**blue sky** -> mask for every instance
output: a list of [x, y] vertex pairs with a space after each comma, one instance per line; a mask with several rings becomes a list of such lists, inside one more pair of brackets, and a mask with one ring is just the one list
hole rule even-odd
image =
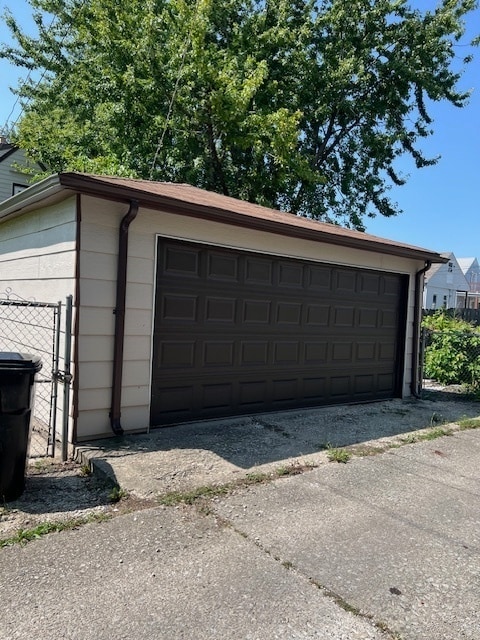
[[[367, 231], [373, 234], [438, 251], [453, 251], [457, 257], [480, 257], [480, 48], [477, 48], [473, 62], [464, 74], [460, 86], [462, 90], [473, 90], [468, 106], [462, 109], [443, 104], [433, 104], [429, 109], [434, 121], [435, 134], [423, 143], [423, 149], [431, 156], [441, 155], [440, 162], [436, 166], [418, 170], [408, 163], [401, 169], [411, 176], [405, 186], [392, 188], [391, 195], [403, 210], [402, 214], [394, 218], [378, 217], [367, 222]], [[0, 128], [10, 117], [10, 122], [14, 122], [20, 111], [14, 95], [7, 88], [15, 86], [20, 78], [25, 77], [26, 72], [0, 60], [0, 75], [2, 87], [0, 97]], [[9, 7], [26, 30], [32, 27], [31, 10], [26, 0], [11, 0], [3, 3], [2, 8]], [[480, 33], [480, 8], [467, 18], [467, 31], [465, 42], [476, 33]], [[436, 0], [416, 0], [411, 3], [423, 10], [435, 8]], [[0, 42], [7, 42], [10, 36], [2, 20], [0, 26]], [[458, 48], [459, 57], [466, 55], [470, 49], [463, 46]]]

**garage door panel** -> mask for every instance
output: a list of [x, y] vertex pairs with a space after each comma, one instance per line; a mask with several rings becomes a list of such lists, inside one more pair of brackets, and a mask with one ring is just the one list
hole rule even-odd
[[301, 303], [283, 302], [278, 302], [276, 305], [276, 323], [282, 323], [299, 326], [302, 320], [302, 312], [303, 306]]
[[330, 306], [323, 304], [306, 304], [306, 319], [305, 321], [306, 325], [310, 325], [314, 331], [320, 326], [325, 327], [329, 325], [330, 313]]
[[163, 297], [163, 301], [160, 318], [159, 318], [160, 322], [171, 321], [175, 323], [180, 322], [178, 321], [196, 322], [198, 317], [198, 296], [194, 295], [167, 294]]
[[246, 256], [244, 262], [244, 280], [245, 284], [255, 287], [255, 285], [266, 286], [273, 286], [273, 265], [271, 261], [257, 257]]
[[207, 269], [207, 279], [217, 281], [219, 280], [231, 283], [239, 281], [239, 271], [238, 258], [233, 255], [227, 255], [213, 251], [208, 254]]
[[278, 285], [280, 288], [284, 287], [288, 288], [293, 287], [297, 290], [303, 287], [304, 271], [304, 266], [300, 264], [296, 264], [291, 262], [278, 262]]
[[332, 290], [332, 279], [333, 273], [330, 267], [319, 265], [311, 265], [307, 267], [307, 278], [308, 288], [313, 291], [322, 292], [327, 292]]
[[351, 270], [336, 269], [334, 272], [335, 276], [335, 288], [337, 292], [348, 293], [352, 293], [356, 291], [357, 287], [357, 274]]
[[378, 309], [364, 308], [362, 307], [357, 309], [358, 317], [358, 328], [375, 328], [378, 326], [379, 318]]
[[269, 324], [271, 316], [271, 308], [272, 304], [271, 300], [262, 300], [256, 299], [254, 300], [246, 300], [242, 301], [242, 319], [244, 324]]
[[304, 359], [306, 364], [316, 364], [321, 365], [327, 361], [328, 351], [328, 345], [327, 341], [318, 341], [314, 342], [304, 342]]
[[406, 289], [406, 279], [400, 275], [305, 262], [159, 238], [152, 375], [151, 425], [159, 425], [194, 419], [303, 406], [370, 400], [395, 396], [398, 392], [403, 349], [402, 298]]
[[174, 246], [170, 245], [165, 247], [164, 253], [162, 253], [164, 265], [164, 272], [173, 276], [189, 277], [197, 278], [200, 277], [200, 249], [183, 246]]
[[240, 365], [243, 367], [248, 367], [254, 365], [261, 365], [265, 366], [268, 362], [269, 343], [266, 339], [265, 341], [242, 341], [240, 344], [240, 351], [241, 355], [240, 360]]
[[159, 361], [155, 366], [158, 368], [168, 368], [183, 369], [188, 367], [193, 368], [195, 364], [195, 341], [177, 341], [164, 341], [160, 342], [158, 351], [160, 356]]
[[372, 295], [370, 294], [379, 295], [381, 286], [381, 281], [382, 277], [377, 274], [368, 273], [370, 274], [361, 273], [359, 277], [359, 293], [363, 294]]
[[334, 326], [339, 327], [346, 327], [353, 328], [355, 324], [356, 311], [354, 306], [345, 306], [341, 307], [334, 307], [332, 317], [333, 315], [333, 322]]
[[205, 300], [205, 321], [217, 323], [219, 322], [234, 323], [236, 318], [236, 305], [237, 307], [236, 299], [232, 298], [209, 297], [207, 296]]

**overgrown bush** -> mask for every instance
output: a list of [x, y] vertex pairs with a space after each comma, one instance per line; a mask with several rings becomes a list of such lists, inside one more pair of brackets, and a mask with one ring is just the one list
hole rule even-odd
[[480, 327], [476, 327], [461, 319], [448, 316], [444, 311], [438, 311], [437, 313], [424, 319], [422, 325], [427, 331], [427, 336], [424, 373], [426, 377], [434, 379], [443, 384], [466, 384], [477, 389], [480, 387]]

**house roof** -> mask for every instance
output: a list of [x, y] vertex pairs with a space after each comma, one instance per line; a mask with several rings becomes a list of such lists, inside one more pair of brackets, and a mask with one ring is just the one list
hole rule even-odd
[[18, 148], [17, 146], [7, 142], [4, 142], [0, 143], [0, 162], [2, 162], [16, 151]]
[[156, 210], [160, 210], [283, 235], [397, 256], [437, 263], [444, 263], [448, 259], [433, 251], [360, 232], [335, 225], [301, 217], [184, 184], [161, 182], [77, 173], [56, 173], [0, 204], [0, 222], [5, 219], [20, 215], [25, 212], [65, 198], [74, 193], [84, 194], [126, 203], [136, 200], [140, 206]]
[[458, 258], [457, 261], [460, 267], [465, 274], [477, 261], [476, 258], [472, 257], [470, 258]]
[[[428, 270], [425, 275], [425, 279], [426, 283], [435, 275], [442, 265], [441, 263], [434, 263]], [[453, 259], [457, 260], [452, 252], [442, 252], [440, 255], [445, 258], [444, 263]]]

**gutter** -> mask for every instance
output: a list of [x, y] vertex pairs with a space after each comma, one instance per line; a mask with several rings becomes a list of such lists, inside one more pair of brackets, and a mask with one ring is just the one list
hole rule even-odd
[[426, 261], [425, 266], [415, 274], [415, 300], [414, 309], [413, 332], [413, 336], [414, 346], [412, 362], [411, 391], [415, 398], [420, 399], [420, 385], [421, 383], [419, 373], [419, 344], [420, 338], [421, 316], [423, 286], [420, 287], [424, 274], [429, 270], [432, 265], [432, 261]]
[[128, 238], [129, 226], [138, 214], [139, 204], [137, 200], [131, 200], [128, 212], [122, 219], [119, 228], [119, 241], [116, 292], [116, 306], [113, 312], [115, 316], [114, 346], [113, 363], [111, 409], [109, 416], [111, 428], [115, 435], [123, 435], [123, 429], [120, 422], [121, 412], [121, 396], [122, 386], [125, 319], [126, 292], [127, 280]]

